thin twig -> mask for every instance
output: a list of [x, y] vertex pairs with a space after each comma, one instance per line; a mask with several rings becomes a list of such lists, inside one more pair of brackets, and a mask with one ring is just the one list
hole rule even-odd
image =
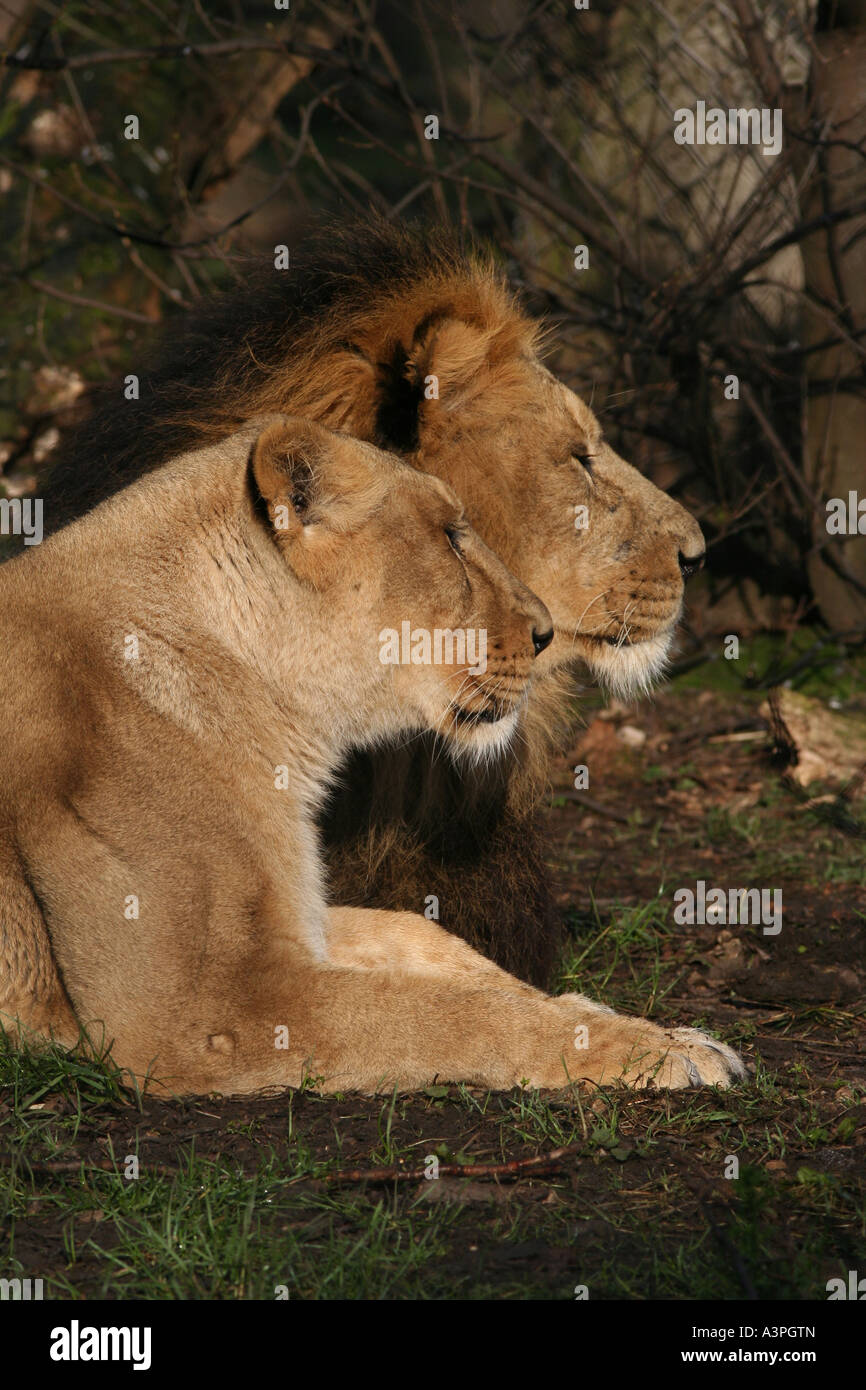
[[[503, 1163], [485, 1164], [439, 1164], [438, 1177], [449, 1176], [473, 1178], [517, 1178], [557, 1171], [563, 1166], [565, 1160], [583, 1150], [583, 1143], [575, 1143], [532, 1158], [518, 1159]], [[397, 1166], [369, 1169], [350, 1169], [324, 1176], [327, 1183], [353, 1182], [422, 1181], [427, 1175], [425, 1168], [403, 1169]]]
[[591, 812], [599, 814], [623, 824], [630, 824], [629, 817], [609, 807], [578, 790], [564, 789], [555, 789], [553, 793], [554, 799], [563, 798], [581, 805]]
[[20, 276], [13, 272], [13, 278], [23, 280], [30, 288], [59, 300], [81, 307], [96, 309], [103, 313], [141, 324], [153, 325], [159, 322], [158, 318], [108, 303], [62, 290], [41, 280], [26, 276]]

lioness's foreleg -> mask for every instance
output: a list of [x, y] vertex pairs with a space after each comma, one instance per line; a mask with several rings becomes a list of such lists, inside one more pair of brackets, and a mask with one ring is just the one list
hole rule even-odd
[[[416, 914], [382, 910], [332, 907], [329, 911], [329, 955], [334, 965], [438, 975], [453, 982], [497, 989], [513, 995], [554, 1004], [572, 1027], [567, 1062], [570, 1078], [609, 1079], [611, 1066], [632, 1084], [640, 1084], [641, 1073], [633, 1074], [628, 1065], [630, 1038], [639, 1035], [648, 1057], [657, 1057], [674, 1046], [668, 1079], [657, 1084], [685, 1085], [695, 1081], [695, 1071], [702, 1081], [723, 1083], [727, 1070], [733, 1078], [744, 1071], [732, 1049], [690, 1028], [666, 1031], [646, 1020], [625, 1017], [574, 993], [553, 999], [512, 976], [440, 926]], [[594, 1054], [581, 1060], [580, 1052], [590, 1053], [592, 1040], [596, 1039]], [[599, 1015], [607, 1020], [603, 1028], [597, 1027]], [[673, 1061], [673, 1055], [682, 1053], [679, 1065]]]
[[492, 986], [514, 993], [540, 998], [545, 997], [542, 992], [511, 975], [470, 946], [466, 941], [419, 914], [382, 909], [330, 906], [328, 914], [327, 948], [330, 963], [348, 968], [407, 970], [412, 973], [444, 975], [453, 980]]
[[[665, 1030], [645, 1020], [623, 1017], [576, 994], [552, 998], [520, 985], [503, 987], [470, 973], [454, 978], [434, 971], [420, 972], [410, 966], [352, 968], [301, 960], [292, 952], [284, 960], [264, 958], [252, 977], [247, 969], [229, 991], [197, 993], [194, 1025], [189, 1007], [168, 1030], [158, 1000], [150, 1001], [160, 1024], [154, 1031], [152, 1056], [135, 1061], [118, 1037], [117, 1060], [142, 1073], [151, 1061], [153, 1074], [178, 1091], [247, 1091], [295, 1084], [312, 1075], [323, 1091], [417, 1089], [437, 1079], [501, 1089], [523, 1084], [555, 1089], [575, 1080], [680, 1087], [704, 1082], [727, 1085], [744, 1071], [732, 1050], [692, 1030]], [[359, 929], [367, 930], [364, 909], [354, 909], [360, 917]]]

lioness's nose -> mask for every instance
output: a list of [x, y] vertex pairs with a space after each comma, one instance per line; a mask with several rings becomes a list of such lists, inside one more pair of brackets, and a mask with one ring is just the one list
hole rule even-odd
[[515, 596], [519, 603], [518, 613], [520, 618], [521, 646], [528, 628], [532, 641], [535, 658], [548, 647], [554, 636], [554, 629], [551, 615], [545, 604], [531, 591], [518, 581], [514, 581], [516, 586]]
[[681, 572], [684, 579], [688, 578], [699, 571], [703, 566], [705, 558], [705, 551], [703, 550], [696, 554], [691, 556], [687, 555], [680, 549], [678, 556], [678, 561]]
[[552, 627], [540, 632], [537, 628], [533, 628], [532, 634], [532, 638], [535, 654], [537, 656], [548, 647], [553, 639], [554, 631]]

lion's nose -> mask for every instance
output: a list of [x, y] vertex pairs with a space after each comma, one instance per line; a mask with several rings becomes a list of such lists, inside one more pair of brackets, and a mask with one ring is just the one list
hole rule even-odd
[[687, 556], [681, 550], [678, 555], [678, 561], [681, 572], [684, 579], [688, 578], [699, 571], [703, 566], [705, 558], [705, 551], [702, 551], [696, 555], [692, 556]]
[[533, 628], [532, 634], [532, 638], [535, 654], [537, 656], [548, 647], [553, 639], [554, 631], [552, 627], [540, 633], [537, 628]]

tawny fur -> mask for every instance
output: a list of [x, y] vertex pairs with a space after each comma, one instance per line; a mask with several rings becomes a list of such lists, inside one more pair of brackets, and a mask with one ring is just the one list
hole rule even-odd
[[[414, 1088], [438, 1078], [495, 1087], [560, 1085], [575, 1078], [682, 1086], [705, 1081], [726, 1084], [743, 1071], [735, 1053], [701, 1034], [621, 1017], [574, 994], [555, 1000], [520, 982], [424, 917], [329, 906], [313, 820], [346, 748], [436, 727], [459, 751], [495, 741], [519, 717], [549, 613], [464, 524], [461, 505], [449, 487], [364, 444], [304, 422], [271, 419], [143, 478], [33, 551], [0, 568], [0, 1018], [13, 1029], [74, 1044], [80, 1025], [108, 1043], [120, 1067], [180, 1092], [246, 1092], [314, 1077], [324, 1090]], [[381, 632], [409, 616], [418, 628], [485, 628], [493, 657], [484, 674], [451, 664], [385, 665], [379, 658]]]
[[[140, 368], [141, 399], [127, 402], [117, 384], [101, 391], [90, 416], [67, 442], [48, 495], [48, 521], [61, 521], [184, 449], [216, 441], [253, 415], [272, 410], [303, 414], [402, 454], [413, 466], [446, 479], [459, 495], [475, 528], [518, 576], [545, 600], [555, 619], [556, 638], [543, 660], [546, 678], [535, 683], [524, 733], [500, 767], [452, 767], [432, 733], [405, 746], [350, 754], [322, 817], [329, 871], [341, 902], [419, 910], [436, 895], [443, 924], [525, 979], [547, 984], [561, 939], [535, 817], [553, 746], [562, 741], [575, 716], [573, 669], [587, 666], [614, 691], [627, 694], [647, 688], [662, 669], [683, 600], [679, 557], [696, 558], [704, 548], [696, 522], [606, 446], [591, 410], [545, 370], [538, 359], [539, 324], [523, 312], [489, 258], [463, 248], [446, 233], [411, 231], [372, 221], [342, 234], [332, 230], [293, 257], [293, 270], [258, 269], [239, 290], [205, 306]], [[574, 526], [586, 506], [589, 526]]]

